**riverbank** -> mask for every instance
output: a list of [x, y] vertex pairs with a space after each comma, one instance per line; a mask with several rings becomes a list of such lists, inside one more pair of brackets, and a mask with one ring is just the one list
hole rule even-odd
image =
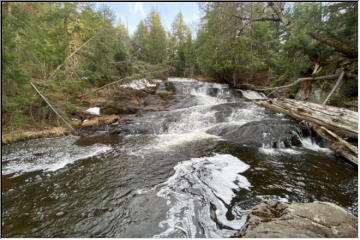
[[[49, 137], [65, 136], [71, 133], [76, 135], [81, 131], [89, 129], [94, 129], [118, 122], [125, 125], [128, 122], [119, 120], [130, 115], [150, 111], [156, 111], [165, 110], [169, 105], [171, 100], [171, 96], [175, 94], [175, 90], [172, 84], [166, 81], [167, 77], [162, 76], [163, 80], [159, 79], [148, 80], [146, 79], [138, 79], [126, 84], [119, 84], [115, 87], [111, 86], [95, 92], [95, 88], [89, 91], [91, 93], [81, 97], [81, 102], [85, 105], [81, 107], [77, 106], [83, 110], [76, 113], [69, 122], [73, 129], [66, 127], [53, 126], [51, 123], [34, 126], [29, 129], [18, 129], [14, 131], [3, 131], [2, 138], [2, 144], [9, 144], [30, 139]], [[99, 108], [100, 115], [85, 111], [91, 108]], [[164, 89], [157, 90], [162, 83]]]
[[[233, 89], [226, 84], [202, 82], [187, 78], [169, 78], [168, 81], [158, 81], [155, 93], [136, 94], [139, 104], [132, 97], [125, 101], [133, 107], [140, 106], [135, 113], [122, 113], [119, 119], [107, 126], [82, 128], [78, 135], [25, 141], [3, 146], [3, 210], [4, 236], [11, 237], [174, 237], [230, 237], [240, 231], [251, 209], [263, 200], [274, 200], [286, 202], [304, 202], [325, 201], [335, 203], [353, 214], [357, 215], [357, 168], [343, 161], [313, 136], [308, 134], [298, 122], [257, 105], [258, 101], [248, 99], [256, 93]], [[101, 118], [103, 108], [107, 105], [99, 97], [113, 101], [111, 111], [119, 111], [115, 104], [118, 99], [106, 96], [109, 89], [100, 96], [89, 95], [89, 99], [97, 99]], [[79, 119], [82, 123], [90, 121], [86, 114]], [[95, 103], [85, 106], [95, 108]], [[96, 122], [97, 115], [91, 119]]]

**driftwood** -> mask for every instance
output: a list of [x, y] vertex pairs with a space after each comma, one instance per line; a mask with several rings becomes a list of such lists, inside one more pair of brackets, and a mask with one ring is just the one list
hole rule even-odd
[[279, 89], [286, 88], [293, 86], [301, 82], [306, 81], [323, 80], [333, 80], [338, 78], [340, 76], [337, 74], [331, 74], [333, 75], [328, 75], [317, 77], [312, 77], [300, 78], [293, 82], [289, 84], [283, 86], [275, 87], [264, 88], [256, 89], [254, 90], [260, 91], [275, 90]]
[[329, 148], [355, 164], [358, 165], [358, 148], [337, 135], [333, 132], [329, 130], [324, 127], [314, 124], [309, 124], [316, 133], [328, 142], [330, 143], [330, 144]]
[[291, 116], [301, 121], [304, 120], [310, 123], [319, 125], [324, 127], [341, 135], [352, 138], [358, 138], [358, 116], [357, 112], [342, 108], [297, 100], [289, 99], [283, 98], [285, 99], [273, 99], [266, 101], [259, 102], [258, 104], [265, 107]]
[[263, 101], [258, 103], [259, 105], [284, 114], [289, 115], [298, 120], [304, 121], [313, 128], [316, 133], [328, 142], [330, 143], [330, 149], [347, 159], [355, 164], [357, 164], [358, 149], [339, 135], [343, 135], [352, 138], [358, 138], [358, 117], [356, 112], [346, 109], [329, 106], [291, 99], [270, 99], [272, 100]]
[[31, 85], [35, 90], [47, 104], [61, 120], [72, 130], [74, 130], [74, 129], [69, 122], [65, 120], [66, 119], [62, 117], [50, 103], [47, 99], [36, 87], [31, 81], [30, 83]]

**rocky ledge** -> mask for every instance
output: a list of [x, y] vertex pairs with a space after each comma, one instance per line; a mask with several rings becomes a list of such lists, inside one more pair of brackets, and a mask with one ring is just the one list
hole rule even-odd
[[238, 233], [232, 237], [255, 238], [328, 238], [358, 238], [358, 228], [357, 217], [352, 215], [342, 208], [332, 203], [326, 202], [300, 203], [294, 203], [290, 204], [274, 201], [264, 201], [253, 208], [249, 215], [245, 224]]

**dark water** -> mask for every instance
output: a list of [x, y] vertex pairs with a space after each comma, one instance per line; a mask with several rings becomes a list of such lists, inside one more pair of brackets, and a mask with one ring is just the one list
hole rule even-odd
[[[262, 97], [256, 93], [230, 90], [226, 85], [195, 82], [195, 80], [174, 78], [169, 80], [176, 88], [175, 103], [169, 111], [146, 113], [127, 126], [114, 126], [81, 138], [74, 136], [33, 140], [5, 146], [2, 152], [2, 224], [4, 237], [228, 237], [240, 229], [250, 209], [264, 199], [274, 199], [287, 202], [329, 201], [337, 204], [357, 215], [357, 191], [358, 185], [357, 168], [334, 156], [332, 152], [311, 136], [310, 132], [288, 118], [256, 106], [254, 102], [246, 99]], [[115, 129], [121, 134], [109, 135]]]

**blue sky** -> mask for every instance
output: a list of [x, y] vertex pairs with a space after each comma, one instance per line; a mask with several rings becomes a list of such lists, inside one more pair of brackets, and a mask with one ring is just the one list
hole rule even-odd
[[144, 19], [152, 9], [156, 9], [160, 13], [161, 19], [163, 25], [167, 30], [171, 30], [171, 25], [179, 11], [182, 11], [185, 21], [193, 32], [197, 31], [196, 30], [196, 26], [200, 19], [200, 11], [198, 3], [194, 2], [99, 2], [95, 4], [99, 8], [102, 4], [110, 7], [116, 16], [116, 24], [120, 21], [127, 24], [130, 34], [134, 32], [140, 20]]

